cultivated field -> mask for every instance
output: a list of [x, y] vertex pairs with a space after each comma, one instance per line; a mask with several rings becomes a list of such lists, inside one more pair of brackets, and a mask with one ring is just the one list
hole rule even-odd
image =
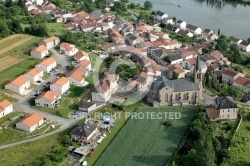
[[17, 35], [13, 35], [3, 39], [0, 42], [0, 54], [2, 54], [23, 44], [31, 40], [33, 37], [28, 35], [16, 34]]
[[160, 112], [171, 112], [175, 111], [181, 113], [181, 118], [177, 120], [172, 120], [172, 127], [165, 127], [162, 123], [166, 121], [166, 119], [130, 119], [127, 123], [121, 130], [101, 156], [94, 165], [99, 166], [113, 166], [118, 165], [129, 166], [134, 165], [138, 166], [161, 165], [165, 165], [167, 161], [174, 151], [177, 149], [189, 122], [190, 122], [196, 112], [195, 108], [173, 107], [168, 107], [164, 108], [140, 108], [135, 112], [146, 115], [144, 111], [157, 113]]

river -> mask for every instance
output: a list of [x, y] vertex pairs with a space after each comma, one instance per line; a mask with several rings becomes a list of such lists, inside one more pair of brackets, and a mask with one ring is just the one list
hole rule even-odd
[[[214, 30], [216, 33], [219, 28], [221, 30], [221, 34], [224, 34], [228, 36], [234, 36], [239, 38], [246, 39], [250, 36], [250, 6], [245, 5], [241, 4], [231, 3], [219, 3], [211, 2], [208, 0], [151, 0], [153, 7], [155, 11], [159, 10], [164, 12], [171, 16], [175, 16], [176, 18], [187, 22], [188, 23], [195, 25], [204, 29], [207, 28]], [[145, 0], [136, 0], [132, 2], [144, 4]], [[178, 4], [182, 5], [182, 7], [178, 7]]]

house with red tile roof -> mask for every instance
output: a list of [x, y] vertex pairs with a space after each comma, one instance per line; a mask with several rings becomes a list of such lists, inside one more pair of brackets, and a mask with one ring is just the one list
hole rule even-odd
[[14, 79], [5, 85], [5, 89], [6, 89], [10, 90], [14, 92], [22, 95], [30, 86], [30, 80], [26, 77], [23, 75], [20, 76]]
[[117, 91], [118, 85], [117, 83], [119, 79], [119, 75], [114, 74], [110, 74], [107, 76], [102, 80], [95, 86], [95, 91], [92, 92], [92, 101], [103, 102], [107, 102], [116, 91]]
[[49, 55], [49, 51], [48, 51], [47, 47], [43, 46], [45, 45], [41, 45], [35, 48], [30, 52], [31, 56], [31, 57], [39, 59], [41, 59], [48, 55]]
[[[76, 68], [70, 71], [66, 76], [68, 78], [71, 85], [82, 86], [83, 86], [85, 79], [85, 74], [87, 73], [82, 70], [81, 71], [81, 67], [77, 67], [79, 68]], [[88, 72], [87, 69], [86, 71]]]
[[234, 80], [233, 85], [238, 87], [242, 89], [245, 93], [249, 94], [250, 90], [250, 80], [244, 77], [240, 76]]
[[227, 69], [223, 71], [222, 74], [222, 82], [224, 83], [233, 84], [234, 80], [238, 78], [240, 76], [242, 76], [243, 78], [244, 74], [238, 72], [233, 70], [234, 69]]
[[88, 53], [87, 53], [84, 51], [79, 51], [74, 55], [74, 59], [78, 62], [85, 60], [90, 60]]
[[226, 96], [216, 97], [214, 105], [211, 105], [211, 107], [206, 108], [206, 112], [208, 117], [210, 120], [210, 121], [225, 120], [233, 120], [237, 119], [238, 115], [238, 110], [237, 103], [230, 97]]
[[113, 43], [125, 43], [125, 41], [123, 37], [118, 31], [114, 29], [110, 29], [109, 32], [109, 40]]
[[52, 82], [50, 86], [50, 90], [56, 91], [60, 94], [62, 95], [63, 94], [69, 90], [70, 86], [69, 79], [65, 77], [61, 77], [59, 78], [58, 78]]
[[59, 44], [60, 42], [60, 38], [55, 36], [52, 36], [52, 37], [45, 39], [39, 44], [41, 45], [45, 45], [43, 46], [47, 47], [47, 49], [53, 48]]
[[56, 91], [50, 90], [45, 92], [44, 92], [39, 96], [35, 99], [35, 104], [36, 106], [45, 107], [53, 108], [56, 107], [57, 104], [59, 104], [59, 100], [61, 99], [61, 94]]
[[75, 55], [78, 51], [78, 50], [75, 46], [75, 45], [68, 43], [64, 42], [60, 44], [60, 52], [61, 54], [65, 54], [67, 56], [71, 56]]
[[31, 113], [33, 114], [30, 114], [25, 117], [18, 122], [16, 124], [16, 128], [23, 131], [31, 133], [32, 132], [35, 130], [40, 126], [44, 124], [44, 119], [40, 114], [36, 113]]
[[81, 61], [74, 65], [75, 68], [80, 67], [82, 67], [88, 70], [89, 71], [93, 70], [92, 69], [92, 66], [90, 61], [88, 60], [84, 60], [82, 61]]
[[13, 112], [13, 108], [12, 103], [5, 99], [6, 100], [1, 101], [0, 104], [0, 118], [12, 112]]
[[58, 65], [57, 64], [55, 60], [55, 58], [54, 60], [52, 57], [48, 58], [44, 60], [35, 66], [41, 68], [44, 72], [48, 73], [54, 68]]
[[23, 75], [26, 77], [32, 82], [30, 83], [36, 83], [34, 82], [38, 81], [42, 80], [42, 78], [44, 74], [43, 70], [41, 68], [37, 67], [36, 67], [32, 69], [25, 74]]

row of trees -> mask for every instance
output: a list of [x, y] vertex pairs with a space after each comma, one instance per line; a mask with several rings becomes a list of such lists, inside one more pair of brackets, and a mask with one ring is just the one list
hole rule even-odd
[[202, 111], [200, 109], [200, 111], [196, 116], [193, 121], [189, 124], [188, 129], [186, 136], [186, 140], [179, 150], [177, 156], [176, 154], [175, 162], [177, 162], [177, 165], [193, 166], [197, 165], [208, 166], [212, 166], [219, 165], [225, 160], [229, 157], [228, 151], [227, 150], [229, 143], [227, 139], [223, 136], [219, 136], [215, 137], [213, 133], [214, 133], [216, 129], [213, 125], [213, 123], [209, 123], [207, 119], [206, 114]]

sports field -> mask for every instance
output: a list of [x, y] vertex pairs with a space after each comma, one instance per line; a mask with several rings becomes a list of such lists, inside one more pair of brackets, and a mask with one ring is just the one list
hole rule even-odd
[[[139, 108], [135, 113], [145, 114], [144, 119], [137, 119], [133, 118], [129, 119], [125, 126], [123, 127], [95, 164], [97, 166], [118, 166], [116, 165], [129, 166], [134, 165], [139, 166], [160, 165], [165, 165], [167, 161], [172, 154], [177, 149], [180, 142], [187, 127], [187, 126], [194, 116], [196, 112], [196, 108], [184, 107], [167, 107], [165, 108]], [[154, 117], [148, 119], [145, 112], [152, 112], [156, 115], [160, 112], [179, 112], [182, 118], [174, 120], [171, 120], [173, 126], [167, 127], [162, 124], [167, 121], [165, 118], [159, 119]]]

